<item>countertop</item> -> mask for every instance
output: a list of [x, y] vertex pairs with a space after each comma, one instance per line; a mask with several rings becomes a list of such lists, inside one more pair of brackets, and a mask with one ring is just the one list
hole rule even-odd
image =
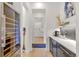
[[51, 34], [49, 34], [49, 38], [50, 37], [65, 47], [71, 51], [76, 54], [76, 40], [74, 40], [66, 38], [56, 37]]

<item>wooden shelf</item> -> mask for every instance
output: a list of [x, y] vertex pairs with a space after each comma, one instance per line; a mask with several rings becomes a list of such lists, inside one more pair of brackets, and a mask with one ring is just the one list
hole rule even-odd
[[[6, 40], [9, 40], [10, 39], [8, 36]], [[17, 36], [14, 36], [10, 38], [14, 38]]]
[[14, 21], [17, 21], [11, 18], [6, 16], [6, 19], [16, 22]]
[[11, 48], [15, 46], [17, 44], [15, 44], [9, 47], [2, 52], [4, 52]]
[[17, 24], [14, 23], [6, 22], [6, 24], [15, 26]]
[[12, 25], [6, 24], [6, 28], [14, 28], [16, 26]]
[[12, 41], [7, 43], [6, 45], [10, 44], [16, 41], [14, 40]]
[[11, 51], [4, 56], [7, 57], [7, 56], [10, 57], [14, 54], [12, 53], [14, 53], [18, 50], [13, 50], [15, 51]]
[[9, 30], [17, 29], [19, 28], [5, 28]]
[[12, 51], [11, 51], [5, 55], [6, 57], [14, 52]]
[[6, 34], [6, 39], [7, 41], [7, 37], [12, 38], [16, 37], [15, 34]]
[[10, 18], [6, 16], [6, 20], [7, 18], [9, 22], [14, 23], [18, 23], [18, 21], [14, 19]]
[[15, 34], [17, 32], [10, 32], [6, 33], [7, 35], [10, 34]]

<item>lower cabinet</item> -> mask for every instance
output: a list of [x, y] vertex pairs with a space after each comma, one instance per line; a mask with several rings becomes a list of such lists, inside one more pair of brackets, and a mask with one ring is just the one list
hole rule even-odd
[[76, 57], [76, 54], [75, 54], [69, 50], [59, 43], [55, 41], [55, 40], [50, 37], [49, 38], [50, 42], [49, 40], [50, 44], [50, 51], [54, 57]]
[[50, 38], [50, 51], [55, 58], [57, 55], [57, 45], [55, 40], [52, 40], [52, 38]]
[[72, 52], [63, 46], [61, 44], [57, 43], [58, 46], [57, 51], [57, 57], [76, 57], [76, 54]]

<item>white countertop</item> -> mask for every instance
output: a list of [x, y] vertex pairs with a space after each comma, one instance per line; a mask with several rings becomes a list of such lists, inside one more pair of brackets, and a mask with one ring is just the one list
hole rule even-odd
[[71, 51], [76, 54], [76, 40], [72, 40], [67, 38], [56, 37], [50, 34], [49, 35], [49, 36], [62, 45]]

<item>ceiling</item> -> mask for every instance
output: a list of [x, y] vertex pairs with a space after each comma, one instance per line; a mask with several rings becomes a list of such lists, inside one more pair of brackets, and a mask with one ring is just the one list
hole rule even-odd
[[[32, 8], [32, 13], [34, 18], [40, 18], [40, 19], [45, 17], [46, 13], [49, 12], [49, 13], [56, 12], [56, 13], [59, 12], [60, 8], [60, 6], [62, 2], [39, 2], [41, 3], [35, 2], [31, 2], [29, 3], [30, 5], [31, 10]], [[47, 12], [47, 10], [48, 10], [48, 11]], [[52, 11], [51, 12], [51, 10], [52, 10]]]

